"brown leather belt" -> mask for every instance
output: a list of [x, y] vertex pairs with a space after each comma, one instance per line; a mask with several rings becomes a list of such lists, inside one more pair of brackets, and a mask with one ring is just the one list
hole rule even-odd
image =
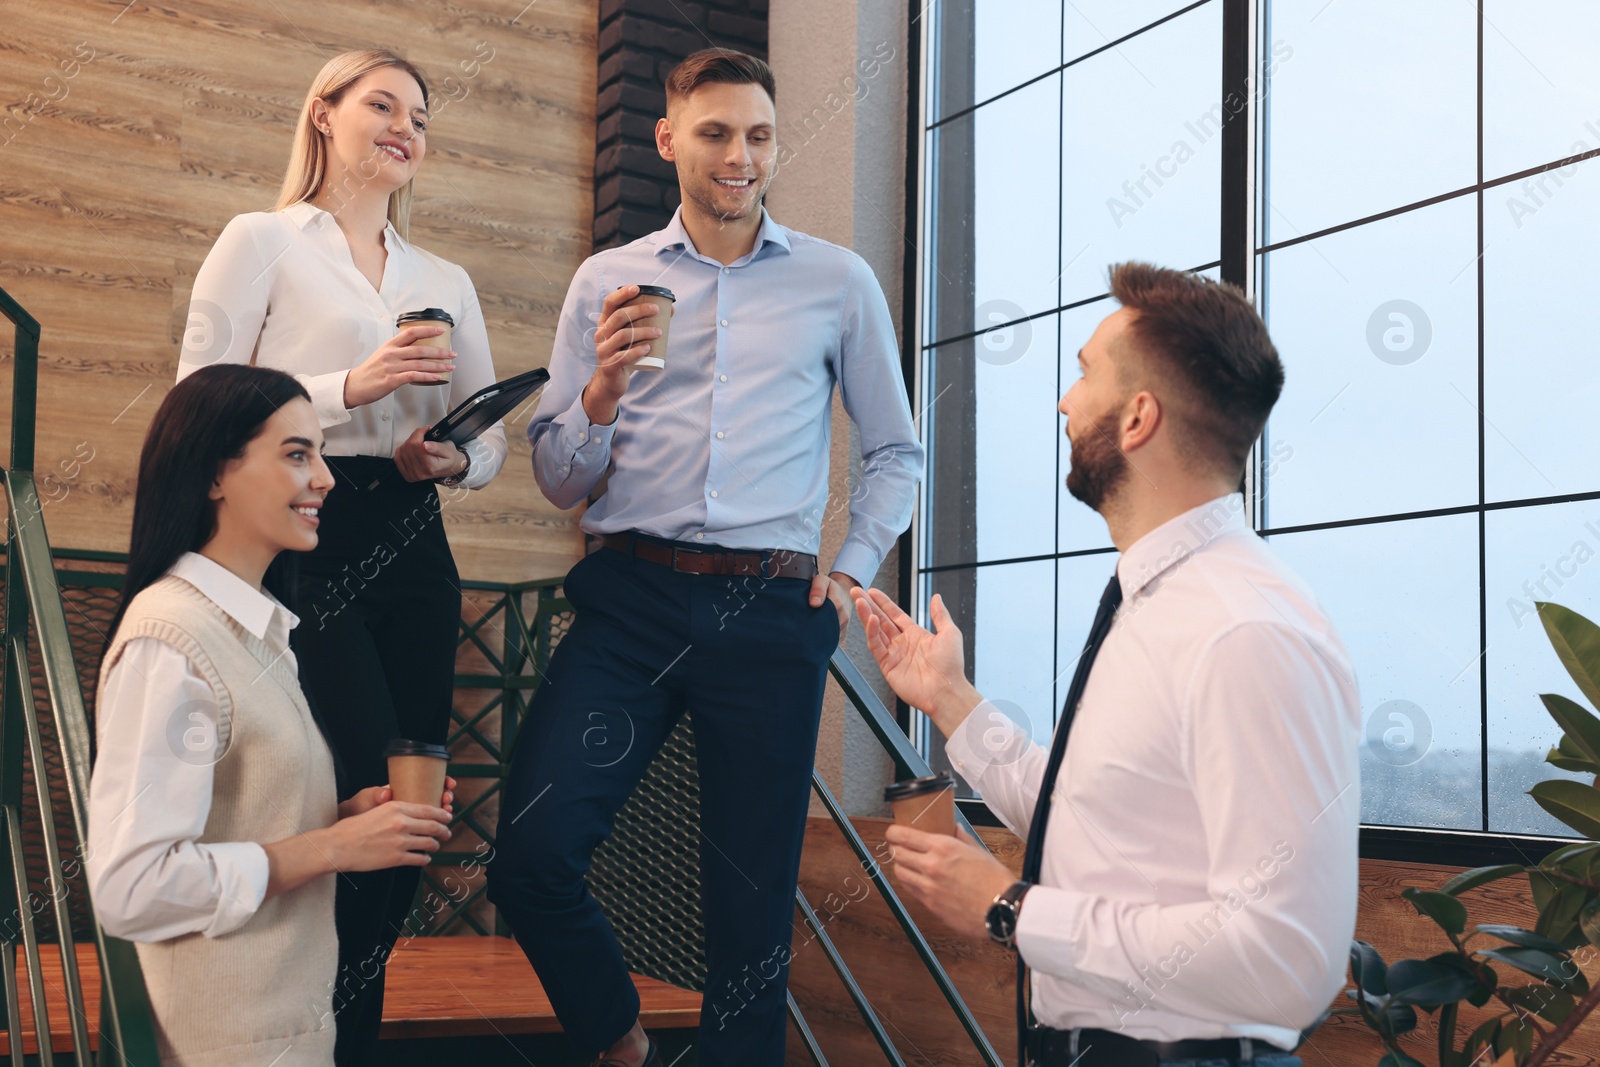
[[721, 549], [703, 549], [650, 540], [632, 533], [603, 534], [601, 541], [603, 546], [651, 563], [669, 567], [678, 572], [722, 576], [757, 576], [765, 578], [796, 578], [810, 581], [818, 572], [817, 556], [786, 550], [745, 551]]

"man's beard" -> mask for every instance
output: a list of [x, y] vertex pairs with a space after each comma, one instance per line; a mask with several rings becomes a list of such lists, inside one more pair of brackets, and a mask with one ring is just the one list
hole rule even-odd
[[1094, 424], [1076, 440], [1070, 439], [1070, 468], [1064, 483], [1070, 494], [1097, 512], [1103, 512], [1103, 504], [1118, 490], [1128, 474], [1127, 458], [1116, 446], [1112, 434], [1116, 427], [1115, 419], [1103, 424]]

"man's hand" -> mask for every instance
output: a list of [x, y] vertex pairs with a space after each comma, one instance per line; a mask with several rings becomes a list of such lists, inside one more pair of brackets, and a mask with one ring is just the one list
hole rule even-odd
[[427, 428], [419, 426], [396, 450], [393, 458], [402, 476], [409, 482], [431, 481], [453, 476], [466, 468], [468, 461], [464, 452], [451, 442], [429, 442], [423, 439]]
[[933, 597], [928, 608], [936, 630], [933, 634], [918, 625], [882, 591], [857, 588], [853, 593], [856, 609], [864, 623], [867, 645], [889, 684], [905, 702], [927, 713], [947, 738], [984, 698], [965, 679], [962, 634], [937, 594]]
[[859, 583], [851, 576], [842, 572], [834, 571], [827, 575], [819, 574], [813, 577], [809, 599], [810, 607], [819, 608], [826, 599], [831, 601], [839, 616], [840, 626], [840, 640], [842, 641], [849, 624], [851, 590], [859, 588]]
[[[625, 308], [621, 306], [639, 296], [638, 285], [629, 285], [613, 291], [605, 296], [595, 336], [596, 369], [582, 395], [584, 409], [592, 425], [609, 425], [615, 421], [618, 408], [628, 386], [628, 367], [639, 358], [649, 354], [652, 342], [663, 334], [656, 327], [634, 327], [631, 323], [657, 315], [660, 306], [653, 302]], [[669, 304], [669, 316], [676, 308]]]
[[987, 939], [986, 913], [996, 897], [1018, 879], [982, 846], [966, 838], [926, 832], [894, 824], [886, 831], [886, 840], [894, 847], [893, 866], [896, 881], [905, 893], [924, 906], [958, 934], [974, 940]]

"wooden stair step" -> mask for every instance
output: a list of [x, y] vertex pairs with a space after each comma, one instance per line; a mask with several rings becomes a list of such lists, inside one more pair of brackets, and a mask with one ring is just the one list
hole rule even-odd
[[[491, 1035], [555, 1033], [561, 1030], [547, 997], [521, 950], [511, 938], [464, 936], [410, 939], [397, 945], [387, 969], [382, 1039], [436, 1038]], [[681, 1029], [698, 1027], [702, 995], [648, 977], [632, 976], [641, 1000], [641, 1020], [647, 1029]], [[52, 1050], [59, 1053], [73, 1049], [59, 945], [42, 945], [41, 967], [46, 987]], [[77, 944], [76, 952], [92, 1049], [97, 1047], [101, 983], [97, 956], [93, 944]], [[18, 946], [17, 969], [25, 1054], [37, 1054], [25, 960]], [[0, 1056], [10, 1056], [10, 1047], [0, 1006]]]

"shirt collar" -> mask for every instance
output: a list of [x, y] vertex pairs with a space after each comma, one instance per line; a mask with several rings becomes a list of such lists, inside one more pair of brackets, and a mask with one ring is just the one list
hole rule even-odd
[[[281, 213], [287, 217], [302, 231], [308, 230], [313, 224], [324, 225], [333, 222], [332, 214], [308, 201], [299, 201], [283, 209]], [[404, 247], [406, 243], [394, 227], [392, 222], [385, 220], [385, 247], [391, 251]]]
[[293, 629], [300, 621], [295, 614], [268, 593], [253, 587], [219, 563], [198, 553], [188, 551], [167, 572], [189, 583], [259, 640], [264, 639], [276, 613], [281, 612], [285, 629]]
[[[774, 221], [763, 206], [761, 224], [751, 253], [735, 262], [739, 264], [751, 261], [761, 254], [769, 243], [786, 252], [793, 251], [786, 228]], [[675, 211], [667, 226], [657, 233], [657, 254], [667, 251], [686, 251], [700, 258], [682, 222], [682, 205]]]
[[1125, 551], [1117, 567], [1117, 573], [1125, 600], [1131, 600], [1179, 564], [1225, 536], [1249, 530], [1243, 496], [1237, 493], [1218, 497], [1171, 519], [1144, 535]]

